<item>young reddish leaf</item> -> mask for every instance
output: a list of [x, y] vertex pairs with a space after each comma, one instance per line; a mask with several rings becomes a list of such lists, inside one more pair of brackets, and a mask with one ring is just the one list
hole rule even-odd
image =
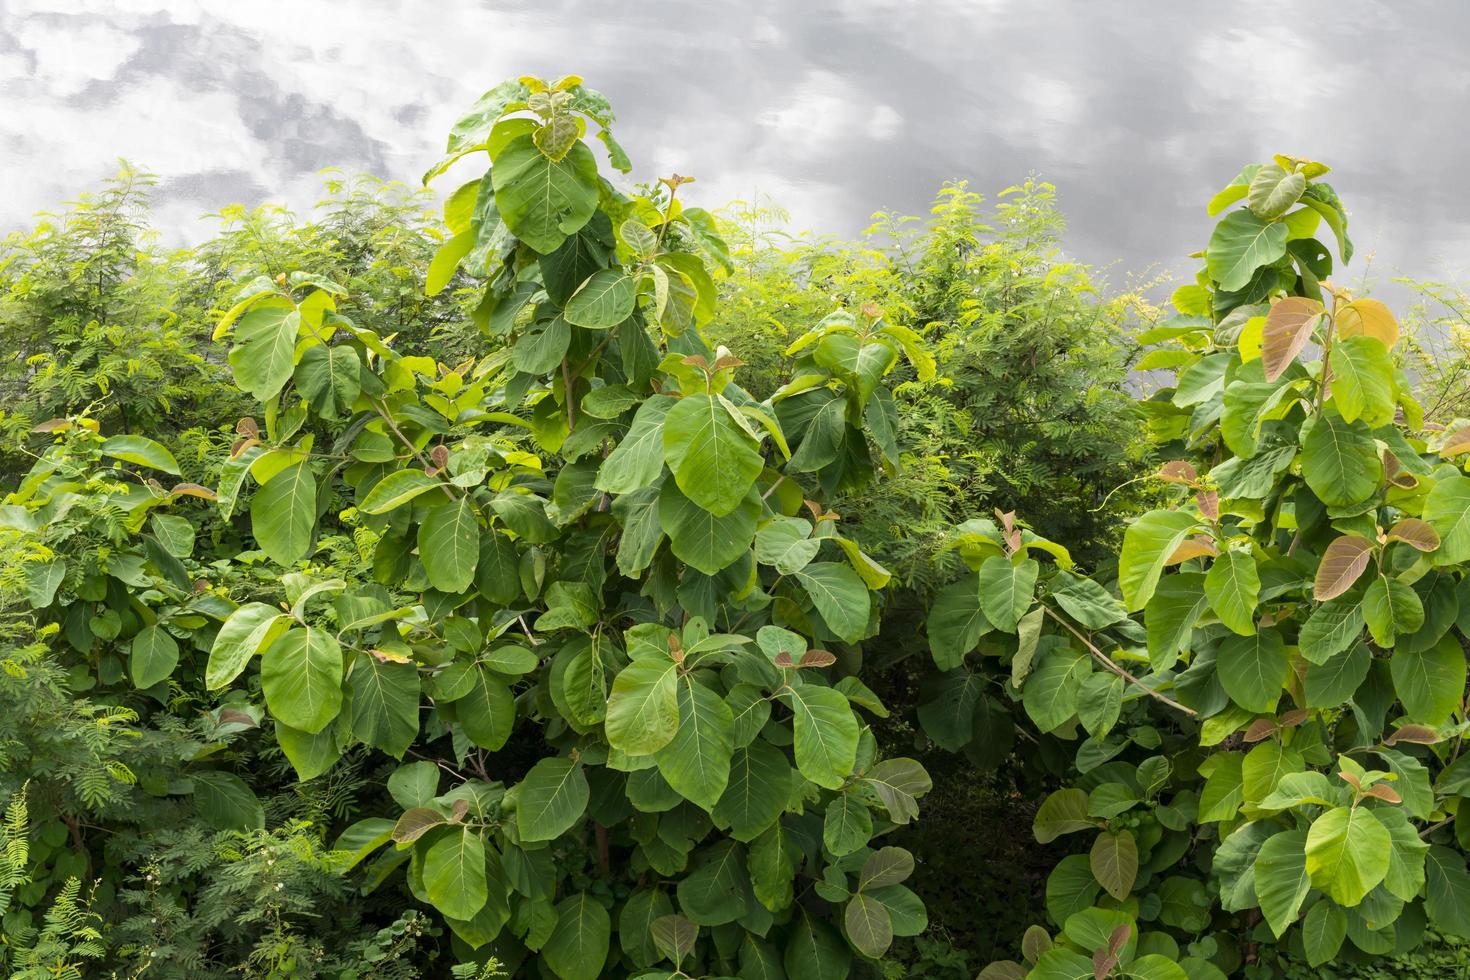
[[1198, 475], [1193, 465], [1183, 460], [1175, 460], [1166, 463], [1162, 466], [1158, 474], [1159, 478], [1169, 482], [1185, 484], [1194, 484], [1198, 479]]
[[1266, 381], [1273, 382], [1282, 375], [1302, 350], [1324, 311], [1320, 302], [1304, 297], [1289, 297], [1274, 304], [1267, 316], [1262, 338], [1262, 358]]
[[1314, 597], [1320, 601], [1327, 601], [1346, 592], [1366, 568], [1373, 552], [1374, 542], [1359, 535], [1349, 534], [1340, 536], [1328, 545], [1317, 572], [1314, 585]]
[[1436, 530], [1425, 521], [1415, 518], [1404, 518], [1392, 526], [1387, 533], [1386, 541], [1401, 541], [1421, 552], [1432, 552], [1440, 546], [1440, 539]]
[[1179, 546], [1165, 561], [1166, 566], [1176, 565], [1193, 558], [1218, 555], [1218, 551], [1211, 538], [1204, 535], [1198, 535], [1182, 542]]

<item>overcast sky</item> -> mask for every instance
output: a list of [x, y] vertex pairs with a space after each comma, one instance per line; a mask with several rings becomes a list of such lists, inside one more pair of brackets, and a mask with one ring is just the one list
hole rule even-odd
[[173, 238], [196, 239], [209, 232], [200, 215], [234, 202], [308, 204], [320, 195], [319, 167], [335, 166], [413, 182], [437, 156], [450, 122], [481, 92], [508, 75], [577, 73], [610, 96], [619, 114], [618, 134], [642, 179], [674, 170], [699, 176], [690, 196], [709, 206], [760, 193], [789, 208], [797, 226], [844, 235], [881, 207], [920, 211], [943, 179], [959, 177], [990, 193], [1034, 171], [1058, 184], [1073, 256], [1108, 266], [1114, 283], [1152, 266], [1183, 272], [1210, 229], [1201, 203], [1244, 164], [1280, 152], [1328, 161], [1351, 214], [1360, 275], [1370, 254], [1376, 279], [1400, 273], [1462, 278], [1470, 268], [1470, 199], [1463, 176], [1470, 102], [1470, 5], [1457, 2], [1197, 2], [1193, 0], [843, 0], [590, 0], [419, 0], [0, 0], [0, 232], [28, 225], [31, 216], [97, 184], [123, 156], [161, 176], [157, 218]]

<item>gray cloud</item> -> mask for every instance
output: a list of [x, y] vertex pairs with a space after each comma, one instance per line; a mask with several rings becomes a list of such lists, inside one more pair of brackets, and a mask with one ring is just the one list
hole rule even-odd
[[975, 189], [992, 192], [1034, 171], [1055, 182], [1070, 223], [1067, 250], [1083, 260], [1139, 271], [1157, 263], [1182, 272], [1209, 228], [1201, 203], [1243, 164], [1283, 151], [1333, 162], [1335, 183], [1353, 212], [1353, 233], [1377, 274], [1461, 275], [1470, 264], [1470, 205], [1459, 187], [1470, 64], [1460, 51], [1470, 13], [1463, 5], [1311, 1], [1294, 4], [1051, 0], [853, 0], [796, 4], [767, 0], [654, 0], [622, 5], [565, 0], [424, 4], [393, 0], [303, 4], [286, 0], [108, 2], [104, 0], [10, 0], [0, 8], [0, 165], [9, 193], [0, 198], [0, 228], [21, 227], [33, 210], [70, 198], [107, 173], [121, 154], [161, 175], [174, 237], [195, 238], [207, 228], [178, 216], [271, 198], [299, 208], [316, 199], [325, 165], [413, 181], [436, 157], [448, 124], [479, 92], [508, 74], [577, 72], [610, 96], [621, 111], [619, 134], [643, 178], [673, 169], [698, 174], [705, 204], [763, 193], [792, 210], [797, 225], [842, 235], [858, 230], [880, 207], [922, 212], [941, 180], [967, 177]]

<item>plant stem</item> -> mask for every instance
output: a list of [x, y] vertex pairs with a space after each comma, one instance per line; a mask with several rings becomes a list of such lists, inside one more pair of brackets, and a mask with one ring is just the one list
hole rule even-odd
[[1088, 638], [1050, 608], [1043, 606], [1046, 613], [1076, 636], [1085, 646], [1093, 657], [1106, 668], [1129, 683], [1137, 686], [1151, 697], [1192, 717], [1197, 717], [1197, 712], [1183, 705], [1171, 698], [1151, 688], [1115, 662], [1094, 645]]

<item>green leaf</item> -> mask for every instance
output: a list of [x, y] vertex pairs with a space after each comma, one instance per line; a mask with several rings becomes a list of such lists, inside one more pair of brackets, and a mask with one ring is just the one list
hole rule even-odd
[[817, 555], [821, 546], [821, 539], [811, 538], [812, 524], [804, 519], [778, 516], [764, 525], [757, 534], [755, 542], [756, 559], [761, 563], [774, 567], [783, 575], [792, 575], [807, 566]]
[[1090, 817], [1087, 811], [1088, 797], [1086, 791], [1076, 788], [1065, 788], [1053, 792], [1045, 799], [1034, 815], [1032, 831], [1037, 843], [1046, 844], [1065, 834], [1093, 828], [1098, 825], [1098, 821]]
[[1144, 619], [1150, 663], [1155, 670], [1165, 670], [1173, 666], [1182, 650], [1187, 649], [1195, 625], [1209, 605], [1209, 599], [1203, 588], [1203, 576], [1197, 573], [1183, 573], [1160, 578], [1155, 592], [1146, 605]]
[[1383, 476], [1383, 469], [1369, 427], [1360, 420], [1351, 423], [1337, 415], [1318, 416], [1309, 422], [1302, 441], [1301, 463], [1303, 475], [1311, 491], [1329, 507], [1348, 507], [1364, 501], [1376, 491]]
[[251, 503], [251, 523], [253, 533], [259, 546], [272, 560], [284, 565], [294, 564], [309, 553], [315, 523], [317, 496], [317, 485], [308, 463], [296, 463], [276, 474], [254, 494]]
[[1440, 930], [1461, 938], [1470, 938], [1470, 878], [1463, 855], [1449, 848], [1436, 845], [1429, 849], [1426, 861], [1425, 909], [1431, 922]]
[[488, 896], [484, 845], [478, 832], [466, 827], [452, 829], [439, 838], [424, 854], [423, 882], [430, 901], [445, 916], [455, 919], [472, 919], [485, 904]]
[[791, 931], [784, 951], [783, 962], [787, 977], [805, 980], [846, 980], [850, 971], [851, 954], [847, 945], [833, 929], [814, 917], [800, 906], [798, 917]]
[[507, 606], [520, 597], [522, 589], [519, 574], [520, 557], [513, 542], [503, 534], [487, 529], [481, 536], [479, 557], [476, 566], [476, 587], [483, 597], [496, 605]]
[[1347, 932], [1347, 918], [1341, 907], [1328, 900], [1317, 901], [1308, 913], [1302, 925], [1302, 938], [1308, 964], [1314, 967], [1320, 966], [1332, 960], [1340, 948]]
[[1206, 264], [1209, 274], [1224, 292], [1232, 292], [1242, 289], [1249, 283], [1258, 268], [1276, 261], [1285, 255], [1289, 229], [1284, 223], [1267, 222], [1249, 210], [1234, 211], [1220, 221], [1211, 237], [1205, 253]]
[[846, 697], [837, 691], [811, 682], [785, 688], [784, 695], [792, 709], [794, 717], [794, 749], [797, 766], [803, 776], [819, 786], [829, 789], [839, 789], [853, 770], [857, 753], [859, 725]]
[[716, 516], [684, 496], [673, 480], [664, 482], [658, 505], [659, 518], [669, 538], [676, 557], [707, 575], [714, 575], [747, 553], [754, 537], [762, 506], [760, 497], [753, 487], [739, 506], [724, 516]]
[[265, 824], [263, 807], [251, 788], [237, 774], [221, 771], [201, 771], [193, 775], [195, 806], [202, 820], [213, 829], [245, 831], [263, 829]]
[[663, 428], [666, 417], [677, 401], [671, 395], [653, 395], [638, 408], [628, 432], [604, 461], [598, 473], [596, 484], [598, 489], [619, 494], [627, 494], [651, 485], [657, 480], [664, 467], [663, 446]]
[[735, 750], [731, 761], [729, 783], [711, 814], [719, 825], [728, 825], [733, 839], [743, 842], [753, 841], [778, 821], [791, 797], [793, 771], [782, 751], [763, 739], [757, 738], [748, 745]]
[[1057, 946], [1042, 954], [1032, 969], [1025, 975], [1028, 980], [1092, 980], [1095, 975], [1091, 960], [1067, 947]]
[[[1424, 889], [1426, 882], [1426, 855], [1431, 847], [1419, 837], [1419, 831], [1410, 821], [1402, 807], [1380, 807], [1373, 810], [1373, 814], [1387, 829], [1393, 841], [1389, 870], [1384, 881], [1384, 887], [1393, 895], [1406, 902], [1414, 901]], [[1424, 780], [1424, 790], [1430, 801], [1420, 812], [1427, 815], [1432, 806], [1433, 795], [1427, 785], [1427, 775]]]
[[1260, 587], [1260, 581], [1254, 557], [1249, 550], [1237, 550], [1232, 548], [1224, 551], [1215, 559], [1204, 579], [1204, 589], [1213, 609], [1223, 624], [1238, 634], [1249, 636], [1256, 632], [1255, 615]]
[[852, 643], [859, 641], [866, 633], [871, 612], [871, 594], [866, 586], [848, 564], [817, 562], [806, 566], [794, 574], [812, 600], [813, 604], [827, 626], [839, 639]]
[[169, 677], [177, 666], [179, 658], [179, 645], [163, 626], [155, 624], [140, 631], [133, 639], [130, 646], [130, 672], [135, 686], [140, 689], [151, 687]]
[[1096, 879], [1115, 900], [1124, 901], [1131, 892], [1137, 875], [1139, 864], [1138, 848], [1132, 833], [1126, 829], [1115, 833], [1103, 832], [1098, 835], [1090, 852], [1090, 866]]
[[596, 161], [590, 149], [579, 141], [560, 161], [553, 161], [543, 155], [529, 133], [514, 138], [498, 152], [492, 172], [496, 206], [501, 218], [516, 236], [540, 254], [550, 253], [590, 220], [597, 207], [598, 181]]
[[980, 600], [985, 616], [992, 625], [1006, 633], [1015, 633], [1018, 623], [1032, 603], [1035, 585], [1040, 569], [1039, 563], [1029, 558], [1015, 562], [1003, 556], [990, 556], [981, 566], [979, 572], [979, 590]]
[[516, 820], [521, 840], [529, 842], [553, 840], [574, 826], [583, 816], [589, 799], [589, 788], [580, 764], [566, 758], [548, 757], [536, 763], [517, 786]]
[[1129, 611], [1137, 611], [1144, 608], [1154, 593], [1167, 560], [1197, 525], [1196, 519], [1182, 512], [1161, 510], [1144, 513], [1125, 532], [1123, 548], [1119, 562], [1119, 586]]
[[1457, 637], [1450, 633], [1428, 649], [1411, 652], [1399, 648], [1393, 652], [1390, 663], [1394, 689], [1410, 721], [1436, 728], [1448, 721], [1464, 697], [1467, 671], [1465, 654]]
[[933, 660], [940, 670], [950, 670], [959, 666], [967, 654], [975, 649], [981, 636], [993, 629], [982, 609], [978, 575], [970, 572], [960, 580], [940, 590], [932, 601], [927, 619], [927, 636]]
[[379, 480], [364, 497], [359, 509], [364, 513], [372, 515], [384, 514], [412, 500], [427, 491], [442, 485], [441, 481], [426, 475], [422, 470], [408, 469], [391, 473]]
[[420, 560], [432, 586], [443, 592], [454, 594], [466, 591], [473, 582], [479, 556], [481, 536], [474, 499], [467, 494], [452, 501], [448, 501], [430, 511], [419, 527], [417, 539]]
[[295, 368], [294, 377], [297, 389], [317, 413], [326, 419], [336, 419], [350, 412], [360, 393], [361, 362], [357, 353], [352, 347], [317, 345], [306, 350]]
[[295, 307], [284, 299], [270, 298], [255, 304], [239, 321], [235, 329], [235, 343], [227, 356], [237, 385], [260, 401], [269, 401], [277, 396], [292, 376], [297, 342], [302, 318]]
[[1311, 664], [1324, 664], [1350, 648], [1362, 634], [1365, 624], [1361, 598], [1357, 595], [1350, 593], [1325, 602], [1312, 612], [1299, 632], [1299, 646], [1302, 654]]
[[262, 657], [261, 670], [262, 689], [272, 716], [291, 727], [309, 734], [319, 733], [340, 711], [342, 700], [343, 655], [337, 640], [325, 630], [315, 627], [291, 628], [266, 649]]
[[519, 336], [512, 349], [512, 362], [517, 370], [530, 374], [543, 375], [556, 369], [567, 355], [571, 340], [571, 329], [563, 316], [557, 316], [541, 325], [540, 329], [534, 329]]
[[671, 742], [678, 731], [680, 717], [679, 694], [676, 687], [678, 664], [666, 657], [636, 659], [615, 676], [604, 722], [607, 741], [611, 746], [631, 756], [652, 755]]
[[832, 855], [840, 857], [853, 853], [866, 846], [873, 832], [872, 820], [867, 806], [853, 795], [844, 793], [836, 797], [828, 806], [825, 814], [823, 828], [823, 844]]
[[890, 947], [894, 935], [892, 921], [887, 908], [874, 897], [859, 893], [848, 901], [844, 914], [844, 923], [849, 940], [857, 950], [864, 955], [875, 959], [881, 957]]
[[466, 230], [445, 241], [435, 252], [426, 271], [424, 289], [424, 297], [432, 297], [442, 291], [452, 279], [461, 262], [475, 247], [477, 235], [471, 230]]
[[564, 315], [568, 323], [590, 329], [603, 329], [619, 325], [632, 313], [637, 293], [636, 280], [621, 269], [601, 269], [580, 286], [565, 304]]
[[1424, 619], [1422, 600], [1411, 586], [1399, 580], [1380, 573], [1369, 585], [1364, 595], [1362, 606], [1365, 622], [1375, 642], [1382, 647], [1393, 647], [1397, 636], [1411, 634], [1422, 626]]
[[1438, 551], [1434, 552], [1431, 560], [1438, 565], [1454, 565], [1470, 561], [1470, 479], [1459, 473], [1437, 480], [1424, 501], [1423, 519], [1433, 526], [1441, 541]]
[[685, 497], [717, 517], [727, 515], [741, 505], [765, 464], [753, 440], [712, 395], [691, 393], [670, 409], [663, 423], [663, 455]]
[[887, 809], [890, 820], [897, 824], [908, 823], [918, 816], [917, 798], [929, 792], [932, 787], [932, 781], [922, 766], [914, 760], [905, 758], [884, 759], [867, 771], [863, 778], [864, 785], [873, 790]]
[[164, 446], [153, 440], [139, 435], [121, 435], [108, 438], [98, 447], [98, 452], [102, 455], [158, 470], [176, 476], [181, 474], [177, 461]]
[[1251, 180], [1247, 194], [1247, 204], [1251, 212], [1260, 219], [1273, 220], [1282, 216], [1301, 198], [1308, 184], [1304, 173], [1293, 170], [1289, 171], [1275, 163], [1263, 165]]
[[1279, 939], [1296, 919], [1311, 886], [1307, 870], [1305, 850], [1308, 832], [1304, 829], [1280, 832], [1265, 842], [1255, 860], [1255, 888], [1262, 913], [1275, 936]]
[[471, 685], [468, 693], [454, 701], [455, 717], [469, 739], [476, 745], [492, 751], [502, 748], [512, 732], [516, 716], [515, 699], [506, 683], [490, 669], [495, 665], [475, 664], [471, 676]]
[[1393, 841], [1388, 831], [1367, 808], [1337, 807], [1319, 816], [1311, 825], [1306, 842], [1306, 868], [1313, 886], [1321, 890], [1340, 905], [1356, 906], [1387, 874]]
[[1049, 586], [1052, 597], [1072, 619], [1088, 629], [1095, 630], [1102, 629], [1126, 619], [1128, 614], [1125, 606], [1101, 585], [1090, 579], [1059, 570]]
[[1229, 636], [1220, 643], [1217, 659], [1217, 669], [1220, 682], [1233, 701], [1248, 711], [1267, 712], [1273, 711], [1288, 676], [1289, 660], [1284, 640], [1276, 629], [1268, 629], [1251, 636]]
[[677, 885], [677, 895], [680, 908], [689, 919], [698, 925], [716, 926], [735, 921], [745, 914], [747, 897], [750, 893], [750, 880], [739, 845], [724, 839], [705, 849], [696, 860], [694, 869]]
[[1086, 655], [1065, 647], [1049, 649], [1042, 657], [1040, 663], [1026, 679], [1023, 691], [1023, 702], [1026, 713], [1041, 731], [1050, 732], [1063, 725], [1077, 713], [1078, 701], [1083, 681], [1091, 672], [1090, 660]]
[[585, 892], [579, 892], [562, 900], [556, 907], [556, 924], [540, 952], [541, 957], [561, 980], [595, 980], [602, 975], [610, 947], [611, 921], [605, 908]]
[[733, 717], [729, 706], [717, 693], [696, 681], [693, 674], [686, 674], [678, 680], [678, 725], [674, 738], [656, 752], [656, 759], [659, 771], [672, 788], [685, 798], [708, 810], [714, 808], [728, 785], [733, 747]]
[[416, 664], [382, 661], [369, 653], [357, 655], [349, 680], [351, 694], [351, 719], [353, 734], [363, 742], [400, 759], [419, 733], [420, 684]]
[[1350, 423], [1360, 419], [1375, 429], [1393, 420], [1397, 396], [1392, 359], [1386, 346], [1376, 337], [1360, 335], [1338, 339], [1331, 347], [1330, 355], [1332, 400], [1344, 420]]
[[341, 750], [335, 726], [330, 726], [315, 734], [302, 732], [276, 721], [275, 725], [276, 739], [286, 757], [296, 771], [298, 779], [303, 782], [313, 779], [329, 770], [341, 756]]
[[699, 927], [683, 915], [671, 914], [656, 919], [651, 925], [651, 936], [658, 949], [673, 963], [677, 966], [692, 952], [698, 937]]

